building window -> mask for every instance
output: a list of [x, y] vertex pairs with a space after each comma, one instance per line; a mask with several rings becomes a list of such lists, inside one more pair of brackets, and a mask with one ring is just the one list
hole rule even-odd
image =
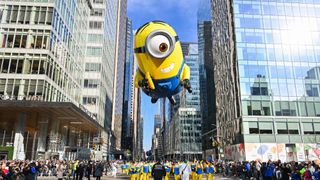
[[[7, 19], [6, 18], [7, 23], [13, 23], [26, 24], [30, 24], [30, 23], [32, 8], [31, 6], [8, 6]], [[49, 7], [36, 7], [35, 12], [34, 23], [37, 24], [42, 24], [51, 25], [52, 19], [53, 8]]]
[[314, 125], [314, 130], [315, 134], [320, 134], [320, 123], [316, 123], [312, 124]]
[[85, 71], [88, 72], [100, 72], [101, 70], [101, 64], [99, 63], [86, 63], [85, 66]]
[[315, 111], [316, 115], [316, 116], [320, 117], [320, 102], [315, 102], [315, 107], [316, 113]]
[[92, 29], [102, 29], [103, 27], [103, 22], [99, 21], [90, 21], [89, 24], [89, 28]]
[[271, 122], [259, 122], [259, 126], [260, 134], [273, 134], [273, 123]]
[[104, 9], [95, 9], [91, 10], [91, 11], [90, 15], [93, 16], [98, 16], [103, 17], [104, 13]]
[[280, 134], [288, 134], [288, 132], [287, 123], [285, 122], [278, 122], [276, 123], [277, 127], [277, 133]]
[[93, 0], [93, 3], [99, 4], [103, 4], [103, 0]]
[[8, 32], [8, 33], [3, 35], [3, 42], [0, 43], [1, 47], [10, 48], [31, 48], [44, 49], [48, 48], [47, 44], [48, 42], [49, 34], [46, 34], [50, 32], [45, 32], [41, 30], [34, 32], [36, 34], [31, 36], [31, 43], [30, 47], [27, 47], [27, 40], [28, 36], [26, 32], [24, 32], [20, 29], [16, 29], [16, 32]]
[[258, 123], [256, 122], [249, 122], [249, 134], [259, 134], [259, 132]]
[[103, 42], [103, 35], [101, 34], [88, 34], [88, 42], [93, 43], [99, 43]]
[[299, 131], [299, 126], [300, 128], [299, 123], [289, 122], [288, 122], [288, 130], [289, 134], [300, 134]]
[[98, 79], [85, 79], [84, 82], [84, 88], [97, 88], [99, 86], [100, 82]]
[[83, 104], [86, 105], [95, 105], [97, 100], [97, 98], [95, 97], [83, 97]]
[[307, 122], [309, 123], [305, 122], [307, 123], [303, 123], [303, 130], [304, 134], [314, 134], [315, 132], [314, 131], [312, 122]]
[[100, 47], [87, 47], [87, 56], [101, 56], [102, 54], [102, 48]]

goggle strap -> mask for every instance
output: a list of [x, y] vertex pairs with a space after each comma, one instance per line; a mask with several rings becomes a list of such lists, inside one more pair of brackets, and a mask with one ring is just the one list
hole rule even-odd
[[175, 42], [178, 42], [179, 41], [179, 37], [177, 36], [173, 37], [175, 38]]
[[146, 53], [146, 50], [144, 46], [143, 47], [139, 47], [134, 49], [134, 53]]

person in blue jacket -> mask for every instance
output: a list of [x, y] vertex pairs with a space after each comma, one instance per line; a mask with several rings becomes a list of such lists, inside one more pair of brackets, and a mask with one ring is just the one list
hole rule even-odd
[[299, 172], [297, 169], [296, 171], [292, 171], [291, 175], [291, 179], [294, 180], [300, 180]]
[[275, 167], [273, 163], [269, 160], [269, 161], [265, 167], [264, 168], [264, 174], [265, 180], [272, 180], [273, 172]]
[[246, 172], [246, 178], [250, 179], [251, 177], [251, 166], [250, 162], [246, 162], [245, 166]]
[[319, 180], [320, 172], [320, 168], [319, 168], [313, 173], [314, 179], [315, 180]]

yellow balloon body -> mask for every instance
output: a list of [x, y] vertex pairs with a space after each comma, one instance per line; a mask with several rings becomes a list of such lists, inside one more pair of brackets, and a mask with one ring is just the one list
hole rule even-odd
[[135, 79], [135, 87], [141, 87], [138, 83], [145, 79], [146, 85], [142, 87], [145, 92], [148, 95], [155, 98], [165, 97], [169, 97], [181, 91], [179, 87], [184, 80], [190, 80], [190, 68], [185, 64], [182, 51], [181, 45], [175, 30], [167, 23], [160, 21], [153, 21], [148, 23], [147, 23], [138, 29], [135, 35], [134, 40], [135, 57], [138, 63], [138, 67]]

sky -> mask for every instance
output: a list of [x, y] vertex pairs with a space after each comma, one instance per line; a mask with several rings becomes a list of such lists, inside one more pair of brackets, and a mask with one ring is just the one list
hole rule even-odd
[[[189, 42], [197, 42], [197, 14], [198, 0], [128, 0], [128, 16], [132, 21], [134, 30], [139, 28], [139, 27], [147, 22], [155, 20], [161, 20], [166, 22], [170, 24], [176, 31], [179, 37], [180, 41]], [[151, 99], [143, 93], [142, 98], [142, 104], [141, 113], [144, 119], [144, 150], [147, 151], [151, 149], [153, 129], [154, 119], [154, 115], [159, 113], [159, 101], [155, 104], [151, 104]]]

